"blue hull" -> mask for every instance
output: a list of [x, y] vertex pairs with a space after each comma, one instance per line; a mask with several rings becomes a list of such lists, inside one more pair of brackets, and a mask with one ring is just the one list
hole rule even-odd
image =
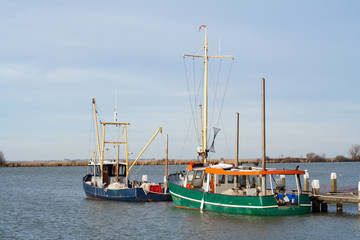
[[89, 198], [105, 200], [127, 201], [128, 202], [144, 202], [167, 201], [173, 201], [168, 189], [167, 189], [166, 193], [148, 193], [146, 194], [143, 188], [138, 188], [122, 189], [114, 190], [99, 188], [88, 184], [83, 181], [83, 186], [86, 196]]

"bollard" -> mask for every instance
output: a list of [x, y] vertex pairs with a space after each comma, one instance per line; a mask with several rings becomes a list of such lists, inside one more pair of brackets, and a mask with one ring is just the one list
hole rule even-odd
[[331, 173], [331, 191], [332, 193], [336, 193], [337, 191], [337, 178], [336, 173]]
[[309, 192], [309, 174], [307, 170], [305, 170], [304, 179], [304, 192]]
[[[360, 199], [360, 182], [359, 180], [358, 187], [358, 196]], [[358, 203], [358, 212], [360, 216], [360, 203]]]
[[[336, 173], [331, 173], [331, 193], [337, 193], [337, 178]], [[343, 204], [342, 203], [338, 203], [336, 204], [337, 206], [337, 212], [342, 212], [343, 208]]]
[[[320, 194], [320, 185], [319, 180], [314, 180], [311, 182], [312, 190], [312, 194], [315, 196]], [[314, 198], [312, 201], [312, 212], [320, 212], [320, 204], [319, 200], [316, 199], [318, 198]]]

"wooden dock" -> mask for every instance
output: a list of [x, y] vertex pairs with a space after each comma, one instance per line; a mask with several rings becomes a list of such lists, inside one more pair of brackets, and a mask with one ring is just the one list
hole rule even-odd
[[[360, 204], [360, 197], [352, 193], [326, 193], [328, 194], [318, 195], [310, 194], [310, 199], [312, 202], [312, 212], [327, 212], [328, 204], [336, 204], [337, 206], [337, 211], [341, 213], [343, 204]], [[360, 207], [359, 209], [359, 216], [360, 214]]]
[[331, 173], [331, 192], [325, 193], [320, 193], [320, 185], [318, 180], [313, 180], [311, 184], [312, 188], [310, 193], [308, 186], [308, 175], [306, 180], [304, 176], [305, 186], [305, 192], [309, 192], [309, 196], [312, 203], [312, 212], [327, 212], [328, 204], [336, 204], [338, 212], [342, 212], [343, 204], [358, 204], [358, 212], [360, 216], [360, 181], [358, 187], [358, 193], [350, 192], [337, 192], [337, 180], [336, 173]]

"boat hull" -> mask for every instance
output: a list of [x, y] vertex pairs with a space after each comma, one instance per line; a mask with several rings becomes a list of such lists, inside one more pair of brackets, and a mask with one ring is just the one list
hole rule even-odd
[[104, 200], [126, 201], [127, 202], [148, 202], [167, 201], [171, 201], [172, 198], [168, 190], [164, 193], [145, 192], [143, 188], [118, 189], [114, 190], [95, 187], [83, 181], [83, 188], [87, 197], [88, 198]]
[[239, 196], [208, 193], [185, 188], [169, 182], [169, 186], [173, 201], [176, 207], [191, 209], [212, 211], [228, 213], [251, 215], [269, 215], [273, 216], [278, 215], [287, 215], [308, 214], [311, 210], [311, 205], [309, 197], [307, 194], [300, 194], [298, 201], [298, 204], [281, 206], [278, 205], [274, 196]]

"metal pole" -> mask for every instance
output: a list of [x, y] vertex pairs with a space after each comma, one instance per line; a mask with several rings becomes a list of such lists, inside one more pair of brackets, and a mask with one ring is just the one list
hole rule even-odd
[[164, 183], [164, 187], [168, 187], [167, 177], [168, 175], [168, 133], [166, 136], [166, 145], [165, 160], [165, 174]]
[[208, 125], [207, 127], [208, 121], [208, 75], [208, 52], [207, 33], [207, 29], [205, 26], [205, 35], [204, 54], [204, 135], [203, 150], [205, 155], [204, 156], [204, 163], [208, 162], [207, 161], [207, 143]]
[[165, 175], [168, 176], [168, 135], [166, 135], [166, 152], [165, 163], [166, 167], [165, 171]]
[[235, 167], [238, 167], [239, 163], [239, 114], [240, 113], [236, 112], [236, 156]]
[[[236, 112], [236, 150], [235, 163], [235, 167], [237, 168], [239, 164], [238, 161], [239, 163], [239, 114], [240, 113]], [[239, 176], [235, 175], [234, 178], [234, 188], [236, 189], [238, 186], [237, 187], [238, 179]]]
[[[262, 148], [263, 152], [262, 165], [262, 171], [265, 171], [266, 169], [266, 151], [265, 132], [265, 79], [263, 78], [261, 79], [262, 87]], [[265, 196], [266, 194], [266, 177], [264, 174], [262, 177], [262, 196]]]

